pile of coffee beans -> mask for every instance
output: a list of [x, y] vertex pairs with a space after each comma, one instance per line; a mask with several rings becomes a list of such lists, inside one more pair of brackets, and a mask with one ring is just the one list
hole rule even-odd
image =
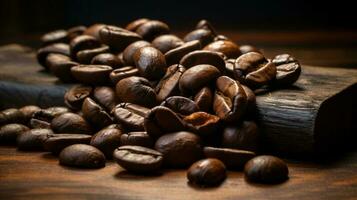
[[34, 105], [26, 106], [19, 109], [11, 108], [0, 112], [0, 142], [4, 144], [17, 144], [18, 150], [35, 151], [47, 151], [59, 156], [59, 164], [82, 168], [103, 168], [107, 159], [113, 159], [128, 172], [146, 174], [154, 173], [163, 168], [186, 168], [188, 181], [193, 185], [206, 186], [219, 185], [226, 177], [226, 170], [244, 170], [247, 181], [266, 183], [276, 183], [288, 179], [288, 169], [286, 164], [275, 156], [259, 156], [259, 128], [255, 122], [256, 114], [255, 93], [263, 88], [268, 89], [290, 86], [299, 78], [301, 67], [298, 61], [288, 54], [277, 55], [274, 59], [266, 58], [260, 50], [250, 45], [238, 45], [227, 37], [219, 34], [207, 20], [201, 20], [193, 31], [182, 38], [170, 33], [170, 27], [162, 21], [147, 19], [137, 19], [124, 28], [103, 24], [95, 24], [89, 27], [80, 26], [65, 30], [57, 30], [46, 34], [42, 37], [43, 47], [38, 50], [37, 57], [39, 63], [63, 82], [79, 83], [68, 90], [64, 97], [65, 107], [40, 108]]

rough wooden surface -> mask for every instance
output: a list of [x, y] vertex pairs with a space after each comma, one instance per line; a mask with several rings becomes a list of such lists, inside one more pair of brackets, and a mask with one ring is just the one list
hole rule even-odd
[[295, 161], [288, 161], [290, 173], [290, 179], [282, 184], [274, 185], [249, 184], [244, 179], [243, 172], [228, 172], [228, 178], [218, 188], [195, 188], [187, 184], [186, 170], [167, 170], [156, 176], [138, 176], [129, 174], [113, 162], [107, 162], [106, 167], [96, 170], [83, 170], [59, 166], [57, 158], [48, 153], [30, 152], [19, 152], [13, 147], [0, 147], [0, 199], [8, 200], [15, 199], [138, 199], [158, 200], [163, 199], [224, 199], [228, 200], [245, 199], [296, 199], [300, 200], [311, 199], [335, 200], [340, 199], [357, 199], [357, 152], [347, 154], [326, 163], [311, 163]]

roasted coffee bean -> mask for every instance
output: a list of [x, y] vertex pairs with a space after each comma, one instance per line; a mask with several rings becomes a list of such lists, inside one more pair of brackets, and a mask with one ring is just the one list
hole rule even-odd
[[21, 124], [11, 123], [9, 124], [7, 124], [0, 127], [0, 144], [11, 145], [16, 143], [16, 138], [23, 133], [30, 129], [26, 126]]
[[195, 95], [194, 100], [194, 101], [198, 107], [201, 111], [209, 112], [212, 110], [213, 100], [213, 95], [212, 90], [208, 87], [204, 87]]
[[114, 150], [121, 145], [121, 137], [123, 133], [120, 129], [112, 128], [106, 128], [101, 130], [94, 135], [93, 136], [89, 144], [97, 148], [101, 151], [103, 152], [107, 159], [111, 159], [113, 154]]
[[216, 186], [222, 183], [225, 179], [227, 175], [226, 174], [226, 168], [225, 166], [220, 160], [212, 158], [210, 158], [206, 159], [200, 160], [191, 165], [187, 172], [187, 178], [189, 182], [195, 185], [202, 186]]
[[149, 19], [145, 18], [140, 18], [138, 19], [133, 21], [126, 26], [126, 28], [127, 30], [135, 32], [138, 27], [149, 21]]
[[43, 146], [45, 150], [51, 152], [55, 155], [57, 155], [66, 147], [75, 144], [89, 144], [92, 136], [91, 135], [81, 134], [68, 134], [65, 133], [61, 134], [52, 134], [47, 137], [43, 142]]
[[52, 53], [48, 55], [46, 59], [46, 65], [53, 74], [63, 82], [67, 83], [74, 82], [75, 80], [71, 73], [71, 68], [77, 65], [78, 65], [78, 63], [71, 60], [72, 59], [68, 56], [60, 54], [54, 54]]
[[109, 82], [109, 75], [113, 69], [109, 66], [103, 65], [78, 65], [71, 68], [72, 75], [79, 81], [82, 83], [93, 85], [98, 85], [105, 84]]
[[214, 158], [218, 159], [224, 163], [227, 167], [228, 168], [234, 170], [242, 170], [244, 166], [248, 161], [254, 157], [255, 157], [255, 153], [250, 151], [240, 150], [236, 149], [224, 148], [208, 147], [204, 147], [203, 152], [204, 150], [204, 155], [208, 158]]
[[121, 80], [128, 77], [134, 76], [138, 76], [139, 74], [139, 70], [137, 68], [130, 66], [127, 66], [123, 67], [116, 69], [111, 72], [109, 76], [110, 76], [111, 82], [115, 85]]
[[86, 134], [90, 134], [92, 133], [92, 129], [90, 125], [84, 118], [77, 114], [73, 113], [64, 113], [54, 118], [51, 123], [51, 128], [54, 132], [61, 133], [71, 133]]
[[251, 121], [244, 121], [243, 123], [238, 126], [228, 126], [224, 129], [222, 137], [222, 145], [223, 147], [239, 149], [252, 151], [256, 151], [258, 146], [258, 128], [255, 122]]
[[135, 33], [119, 27], [113, 26], [106, 26], [102, 28], [101, 27], [100, 34], [101, 41], [109, 46], [114, 50], [120, 52], [124, 50], [127, 46], [134, 42], [142, 39], [141, 36]]
[[137, 50], [133, 56], [133, 58], [135, 65], [139, 70], [140, 74], [146, 78], [152, 80], [157, 80], [161, 78], [165, 73], [167, 67], [164, 55], [157, 49], [153, 47], [143, 47], [138, 50]]
[[269, 83], [271, 81], [276, 77], [276, 67], [274, 63], [266, 59], [262, 54], [254, 52], [250, 52], [242, 55], [235, 61], [234, 71], [236, 79], [242, 83], [252, 88], [258, 88]]
[[221, 55], [219, 53], [211, 51], [203, 50], [198, 50], [191, 52], [186, 55], [180, 60], [180, 64], [187, 68], [187, 69], [200, 64], [208, 64], [214, 66], [218, 69], [223, 73], [225, 70], [225, 62]]
[[55, 43], [39, 49], [36, 54], [37, 60], [41, 66], [42, 66], [46, 69], [49, 69], [47, 65], [46, 66], [46, 61], [47, 57], [50, 53], [61, 54], [68, 56], [70, 56], [70, 48], [68, 44], [62, 43]]
[[124, 102], [132, 103], [142, 105], [148, 107], [152, 107], [156, 105], [156, 96], [155, 92], [148, 80], [142, 77], [130, 76], [132, 77], [125, 78], [119, 81], [116, 86], [116, 93], [120, 100]]
[[143, 37], [141, 38], [143, 38], [148, 41], [151, 41], [157, 37], [161, 35], [166, 34], [170, 32], [170, 29], [168, 25], [163, 22], [155, 20], [150, 20], [144, 23], [136, 29], [136, 33], [137, 33]]
[[119, 124], [112, 124], [103, 128], [104, 129], [113, 129], [111, 128], [117, 129], [122, 132], [124, 132], [124, 128], [123, 125]]
[[119, 103], [112, 111], [112, 113], [116, 120], [117, 121], [121, 124], [122, 124], [128, 129], [132, 131], [143, 131], [144, 129], [144, 117], [149, 113], [150, 109], [147, 108], [139, 105], [128, 103]]
[[212, 35], [217, 35], [215, 30], [211, 23], [207, 20], [203, 19], [204, 20], [201, 20], [197, 23], [196, 28], [197, 29], [205, 29], [209, 30], [214, 34]]
[[91, 60], [91, 64], [98, 65], [106, 65], [110, 66], [114, 69], [115, 69], [119, 68], [123, 66], [123, 61], [117, 56], [113, 54], [109, 53], [102, 53], [97, 55]]
[[180, 91], [184, 94], [194, 94], [204, 87], [215, 81], [220, 75], [221, 74], [219, 70], [215, 67], [211, 65], [203, 64], [199, 65], [197, 65], [186, 70], [181, 77], [179, 81], [179, 85]]
[[224, 54], [228, 58], [236, 58], [240, 56], [241, 54], [241, 52], [238, 45], [231, 41], [227, 40], [219, 40], [214, 42], [213, 42], [204, 47], [203, 51], [204, 50], [212, 51], [216, 52], [220, 52]]
[[189, 115], [195, 112], [198, 112], [199, 110], [199, 109], [196, 103], [190, 99], [185, 97], [179, 96], [173, 96], [166, 99], [166, 100], [162, 102], [161, 106], [164, 106], [169, 108], [176, 113], [177, 113], [183, 116]]
[[185, 127], [183, 122], [175, 112], [168, 108], [163, 106], [157, 106], [153, 108], [152, 108], [150, 112], [146, 115], [144, 122], [144, 126], [147, 133], [149, 135], [154, 138], [158, 138], [166, 133], [180, 131], [180, 130], [184, 130]]
[[76, 59], [77, 57], [77, 53], [80, 51], [88, 49], [93, 49], [101, 47], [101, 43], [95, 37], [87, 35], [81, 35], [71, 40], [70, 45], [70, 54], [73, 59]]
[[199, 40], [202, 46], [206, 46], [208, 44], [212, 42], [215, 36], [214, 35], [211, 30], [205, 29], [198, 29], [189, 33], [184, 37], [184, 41], [187, 42], [189, 42], [195, 40]]
[[41, 108], [35, 105], [27, 105], [29, 106], [25, 106], [19, 109], [19, 111], [23, 113], [25, 121], [25, 123], [29, 122], [32, 117], [33, 114], [41, 109]]
[[43, 109], [39, 110], [34, 113], [33, 114], [31, 121], [30, 119], [30, 124], [31, 128], [44, 128], [48, 129], [52, 128], [50, 126], [52, 119], [64, 113], [70, 112], [70, 110], [68, 108], [64, 107], [49, 107], [51, 108]]
[[24, 114], [18, 109], [14, 108], [10, 108], [8, 109], [7, 109], [0, 111], [0, 126], [5, 124], [14, 123], [24, 123], [26, 120]]
[[158, 37], [155, 38], [152, 42], [152, 46], [156, 48], [162, 52], [164, 54], [170, 50], [178, 47], [185, 43], [183, 41], [183, 40], [174, 35], [170, 34], [166, 34], [168, 35], [162, 35]]
[[255, 52], [260, 53], [259, 49], [258, 49], [255, 47], [251, 45], [241, 45], [239, 48], [242, 54], [245, 54], [251, 52]]
[[217, 79], [216, 84], [216, 91], [214, 97], [213, 105], [213, 109], [217, 116], [224, 121], [229, 122], [235, 122], [239, 121], [246, 111], [247, 105], [247, 97], [245, 92], [240, 83], [226, 76], [222, 76]]
[[179, 94], [179, 81], [183, 73], [186, 70], [182, 65], [176, 64], [167, 68], [166, 74], [165, 74], [157, 85], [155, 89], [156, 95], [157, 93], [157, 98], [158, 102], [162, 102], [164, 100], [168, 97]]
[[196, 133], [203, 137], [211, 135], [216, 133], [218, 130], [220, 124], [220, 118], [214, 115], [204, 112], [195, 112], [183, 118], [183, 120], [191, 131]]
[[131, 66], [135, 65], [134, 59], [134, 55], [139, 49], [144, 47], [148, 47], [152, 46], [151, 43], [148, 42], [143, 40], [139, 40], [139, 41], [134, 42], [128, 46], [127, 46], [123, 52], [123, 59], [125, 63], [125, 65], [127, 65]]
[[65, 104], [70, 108], [73, 110], [79, 110], [83, 107], [82, 106], [84, 99], [88, 97], [92, 94], [93, 88], [89, 86], [81, 85], [77, 85], [72, 87], [65, 93], [64, 100]]
[[182, 58], [183, 57], [187, 54], [193, 51], [201, 49], [201, 45], [199, 41], [198, 40], [194, 40], [194, 41], [187, 42], [176, 48], [170, 50], [165, 53], [165, 55], [166, 63], [169, 65], [178, 64]]
[[146, 173], [158, 171], [160, 169], [163, 162], [163, 155], [159, 152], [149, 148], [138, 146], [122, 146], [114, 150], [113, 156], [116, 162], [122, 167], [128, 171], [136, 173]]
[[123, 145], [130, 145], [146, 147], [150, 148], [153, 147], [154, 144], [154, 140], [145, 132], [129, 132], [121, 135], [120, 144]]
[[247, 162], [244, 168], [244, 172], [246, 180], [250, 182], [267, 183], [279, 183], [284, 181], [288, 179], [288, 175], [289, 171], [287, 166], [285, 162], [277, 157], [265, 155], [261, 155], [263, 156], [258, 156], [254, 158]]
[[102, 47], [91, 49], [86, 49], [79, 51], [76, 55], [76, 59], [82, 64], [90, 64], [92, 60], [95, 56], [100, 55], [98, 54], [108, 53], [110, 50], [108, 46], [102, 46]]
[[276, 70], [277, 70], [276, 74], [276, 78], [273, 83], [279, 86], [287, 86], [291, 85], [297, 81], [301, 73], [301, 66], [297, 60], [293, 57], [288, 54], [280, 54], [282, 55], [277, 55], [272, 61], [276, 66]]
[[70, 146], [69, 146], [62, 150], [59, 156], [59, 163], [62, 165], [81, 168], [101, 168], [105, 166], [105, 157], [103, 153], [101, 152], [96, 148], [92, 146], [83, 144], [75, 144]]
[[248, 87], [244, 85], [241, 85], [245, 92], [247, 97], [247, 102], [246, 117], [253, 118], [255, 117], [256, 109], [256, 97], [254, 92]]
[[51, 126], [50, 122], [44, 121], [45, 120], [41, 120], [34, 118], [30, 119], [29, 127], [30, 126], [31, 128], [35, 128], [50, 129], [51, 127]]
[[98, 128], [102, 128], [109, 125], [113, 123], [113, 120], [111, 116], [106, 112], [104, 108], [91, 99], [92, 98], [87, 97], [84, 101], [82, 106], [82, 110], [84, 118], [88, 121], [92, 123], [92, 125]]
[[237, 59], [228, 59], [226, 60], [225, 61], [225, 75], [230, 76], [228, 77], [234, 78], [234, 72], [235, 60]]
[[164, 155], [164, 164], [167, 166], [177, 168], [181, 168], [190, 166], [194, 162], [202, 157], [202, 151], [200, 137], [190, 132], [180, 131], [181, 132], [176, 132], [163, 135], [156, 141], [155, 145], [155, 149], [160, 152]]
[[100, 29], [101, 29], [107, 25], [104, 24], [94, 24], [90, 26], [84, 31], [84, 33], [82, 34], [87, 35], [94, 37], [98, 40], [100, 40], [100, 33], [99, 35]]
[[77, 26], [70, 28], [67, 30], [67, 34], [69, 39], [69, 41], [75, 38], [76, 37], [81, 35], [86, 31], [87, 27], [85, 26]]
[[39, 151], [43, 150], [43, 145], [44, 141], [54, 132], [50, 129], [32, 129], [25, 132], [24, 132], [17, 137], [17, 146], [18, 150], [27, 151]]
[[46, 34], [41, 37], [41, 40], [44, 45], [48, 45], [54, 43], [68, 43], [69, 41], [68, 32], [65, 30], [57, 30], [50, 32]]
[[117, 104], [119, 102], [115, 93], [114, 89], [110, 87], [104, 86], [100, 86], [102, 87], [96, 87], [93, 93], [93, 97], [95, 101], [104, 107], [105, 107], [108, 112], [110, 112]]

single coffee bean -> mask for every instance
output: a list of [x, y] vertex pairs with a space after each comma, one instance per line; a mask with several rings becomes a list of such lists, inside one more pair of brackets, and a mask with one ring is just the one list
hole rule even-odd
[[123, 133], [120, 129], [112, 128], [106, 128], [101, 130], [94, 135], [93, 136], [89, 144], [97, 148], [102, 152], [103, 152], [105, 156], [107, 159], [111, 159], [113, 154], [114, 150], [121, 145], [121, 137]]
[[217, 35], [215, 30], [211, 23], [207, 20], [203, 19], [204, 20], [201, 20], [197, 23], [196, 28], [197, 29], [205, 29], [209, 30], [214, 34], [212, 35]]
[[216, 52], [220, 52], [222, 53], [229, 58], [236, 58], [240, 56], [241, 54], [241, 52], [238, 45], [231, 41], [227, 40], [220, 40], [213, 42], [204, 47], [203, 50], [213, 51]]
[[213, 109], [215, 113], [218, 117], [224, 121], [229, 122], [235, 122], [239, 121], [246, 111], [247, 105], [247, 97], [244, 90], [239, 82], [232, 79], [226, 76], [222, 76], [217, 79], [216, 84], [216, 91], [214, 97], [213, 105]]
[[183, 40], [174, 35], [170, 34], [166, 34], [168, 35], [162, 35], [158, 37], [155, 38], [152, 42], [152, 46], [156, 48], [162, 52], [164, 54], [170, 50], [178, 47], [185, 43], [183, 41]]
[[204, 112], [195, 112], [183, 118], [183, 119], [190, 131], [194, 132], [203, 137], [208, 136], [214, 134], [219, 131], [218, 130], [220, 121], [220, 118], [214, 115]]
[[231, 77], [229, 78], [234, 78], [232, 79], [236, 78], [234, 76], [234, 72], [235, 60], [237, 59], [229, 59], [225, 60], [225, 75]]
[[70, 56], [70, 48], [68, 44], [62, 43], [56, 43], [49, 45], [39, 49], [36, 54], [37, 60], [41, 66], [42, 66], [47, 70], [49, 69], [47, 65], [46, 66], [46, 61], [47, 57], [50, 53], [61, 54], [68, 56]]
[[157, 106], [153, 108], [152, 108], [150, 112], [146, 115], [144, 122], [144, 127], [148, 135], [149, 135], [154, 138], [158, 138], [166, 133], [180, 131], [180, 130], [184, 130], [185, 127], [183, 122], [175, 112], [168, 108], [163, 106]]
[[186, 68], [190, 68], [197, 65], [202, 64], [208, 64], [214, 66], [218, 69], [223, 73], [225, 70], [225, 62], [221, 55], [219, 53], [211, 51], [201, 50], [198, 50], [191, 52], [186, 55], [180, 60], [180, 64], [186, 67]]
[[235, 76], [238, 81], [252, 88], [258, 88], [269, 83], [271, 81], [276, 77], [276, 67], [274, 63], [266, 59], [262, 54], [254, 52], [250, 52], [242, 55], [236, 60], [234, 68]]
[[168, 51], [163, 55], [165, 55], [166, 63], [169, 65], [178, 64], [182, 58], [183, 57], [187, 54], [193, 51], [201, 49], [201, 45], [199, 40], [195, 40], [193, 41], [187, 42], [176, 48], [172, 49]]
[[179, 88], [179, 81], [183, 73], [186, 70], [182, 65], [176, 64], [167, 68], [166, 74], [162, 77], [160, 81], [157, 85], [155, 89], [156, 95], [158, 102], [161, 102], [167, 98], [174, 95], [178, 95], [180, 93]]
[[163, 135], [156, 141], [155, 145], [155, 149], [160, 152], [164, 155], [164, 164], [169, 167], [180, 168], [187, 167], [202, 157], [202, 151], [200, 137], [190, 132], [180, 131], [181, 132], [176, 132]]
[[90, 125], [84, 118], [77, 114], [73, 113], [64, 113], [54, 118], [51, 123], [51, 128], [54, 132], [61, 133], [68, 133], [87, 134], [92, 134], [92, 129]]
[[124, 49], [123, 54], [123, 59], [125, 63], [125, 65], [127, 65], [131, 66], [135, 65], [134, 59], [134, 55], [139, 49], [144, 47], [148, 47], [152, 46], [151, 43], [148, 42], [143, 40], [140, 40], [132, 43]]
[[149, 19], [145, 18], [140, 18], [138, 19], [133, 21], [126, 26], [126, 28], [127, 30], [135, 32], [138, 27], [149, 21]]
[[0, 126], [5, 124], [14, 123], [24, 123], [26, 119], [25, 118], [24, 114], [18, 109], [14, 108], [11, 108], [7, 109], [0, 111]]
[[158, 171], [160, 169], [163, 162], [163, 155], [159, 152], [149, 148], [138, 146], [122, 146], [114, 150], [113, 156], [116, 162], [122, 167], [128, 171], [136, 173], [146, 173]]
[[166, 34], [170, 32], [170, 29], [168, 25], [163, 22], [155, 20], [151, 20], [149, 21], [144, 23], [136, 29], [136, 33], [138, 33], [143, 38], [148, 41], [151, 41], [157, 37], [161, 35]]
[[75, 38], [76, 37], [81, 35], [86, 31], [87, 27], [85, 26], [77, 26], [70, 28], [67, 30], [67, 34], [69, 39], [69, 41]]
[[255, 153], [254, 152], [235, 149], [225, 148], [208, 147], [204, 147], [203, 151], [205, 156], [208, 158], [215, 158], [223, 162], [228, 169], [237, 170], [242, 170], [244, 166], [248, 161], [254, 157], [255, 157]]
[[263, 156], [258, 156], [254, 158], [247, 162], [244, 168], [244, 172], [246, 180], [250, 182], [267, 183], [279, 183], [284, 181], [288, 179], [288, 172], [289, 174], [288, 168], [285, 162], [282, 160], [274, 156], [262, 155]]
[[184, 37], [184, 41], [187, 42], [189, 42], [195, 40], [199, 40], [202, 46], [205, 46], [212, 42], [213, 42], [214, 36], [214, 35], [211, 30], [205, 29], [197, 29], [189, 33]]
[[76, 59], [77, 57], [77, 53], [80, 51], [88, 49], [93, 49], [101, 47], [101, 44], [95, 37], [87, 35], [81, 35], [71, 40], [70, 45], [70, 54], [73, 59]]
[[245, 54], [250, 52], [254, 52], [261, 53], [257, 48], [251, 45], [241, 45], [239, 48], [242, 54]]
[[128, 77], [134, 76], [138, 76], [139, 74], [139, 70], [137, 68], [130, 66], [127, 66], [123, 67], [116, 69], [111, 72], [109, 76], [111, 80], [111, 82], [115, 85], [121, 80]]
[[44, 45], [47, 45], [55, 43], [68, 43], [69, 41], [68, 32], [65, 30], [57, 30], [50, 32], [46, 34], [41, 37], [41, 40]]
[[153, 47], [143, 47], [138, 50], [137, 50], [133, 56], [133, 58], [135, 65], [139, 70], [140, 74], [146, 78], [151, 80], [155, 80], [159, 79], [165, 74], [166, 68], [166, 63], [164, 55], [157, 49]]
[[55, 155], [57, 155], [66, 147], [75, 144], [89, 144], [92, 136], [91, 135], [81, 134], [71, 134], [64, 133], [60, 134], [52, 134], [47, 137], [43, 142], [43, 146], [45, 150], [51, 152]]
[[147, 108], [139, 105], [128, 103], [120, 103], [112, 110], [112, 114], [119, 123], [124, 125], [125, 128], [130, 130], [133, 131], [143, 131], [144, 129], [144, 117], [148, 115], [150, 109]]
[[103, 107], [98, 104], [93, 100], [91, 98], [87, 97], [84, 101], [82, 106], [82, 110], [84, 118], [88, 121], [92, 123], [93, 125], [94, 126], [98, 128], [102, 128], [109, 125], [113, 123], [113, 120], [111, 116], [107, 113]]
[[225, 166], [220, 160], [212, 158], [210, 158], [206, 159], [200, 160], [191, 165], [187, 172], [187, 178], [189, 182], [195, 185], [202, 186], [216, 186], [222, 183], [225, 179], [227, 175], [226, 174], [226, 168]]
[[194, 98], [194, 101], [198, 107], [200, 111], [210, 112], [212, 110], [213, 100], [213, 95], [212, 90], [208, 87], [204, 87], [198, 92], [197, 92]]
[[51, 124], [52, 119], [64, 113], [70, 112], [70, 110], [68, 108], [64, 107], [49, 107], [51, 108], [43, 109], [42, 109], [33, 113], [32, 119], [30, 121], [30, 127], [33, 128], [44, 128], [49, 129], [51, 128], [50, 124]]
[[119, 101], [118, 100], [114, 90], [112, 87], [102, 86], [98, 87], [97, 86], [94, 90], [93, 95], [94, 100], [102, 106], [109, 112], [116, 106]]
[[73, 61], [72, 61], [70, 57], [65, 55], [54, 53], [52, 53], [48, 55], [46, 59], [46, 65], [53, 74], [63, 82], [66, 83], [70, 83], [75, 81], [75, 79], [72, 75], [71, 72], [71, 68], [79, 64], [78, 63]]
[[194, 94], [204, 87], [215, 81], [220, 75], [221, 74], [219, 70], [215, 67], [211, 65], [203, 64], [199, 65], [197, 65], [186, 70], [181, 77], [179, 81], [179, 87], [181, 92], [185, 94]]
[[25, 121], [25, 123], [29, 122], [32, 117], [32, 116], [35, 112], [40, 110], [41, 108], [35, 105], [29, 105], [22, 107], [18, 110], [23, 113]]
[[0, 144], [11, 145], [15, 144], [16, 142], [16, 138], [23, 133], [30, 129], [26, 126], [21, 124], [11, 123], [9, 124], [7, 124], [0, 127]]
[[301, 73], [301, 66], [297, 60], [293, 57], [288, 54], [280, 54], [282, 55], [277, 55], [272, 61], [276, 66], [276, 71], [277, 69], [276, 75], [276, 79], [274, 80], [274, 84], [280, 86], [287, 86], [291, 85], [297, 81]]
[[90, 26], [84, 31], [83, 35], [88, 35], [94, 37], [98, 40], [100, 40], [100, 33], [99, 35], [100, 29], [101, 29], [107, 25], [104, 24], [94, 24]]
[[173, 96], [168, 98], [161, 103], [161, 106], [163, 106], [167, 107], [176, 113], [182, 116], [190, 115], [191, 114], [199, 111], [199, 109], [196, 103], [190, 99], [185, 97], [179, 96]]
[[251, 121], [245, 121], [238, 126], [228, 126], [224, 129], [222, 137], [222, 145], [223, 147], [239, 149], [252, 151], [256, 151], [258, 147], [258, 139], [259, 135], [258, 132], [258, 128], [255, 122]]
[[141, 36], [135, 33], [119, 27], [113, 26], [106, 26], [102, 28], [101, 27], [100, 33], [99, 31], [100, 35], [101, 41], [109, 46], [114, 50], [120, 52], [124, 50], [127, 46], [134, 42], [142, 39]]
[[96, 148], [92, 146], [83, 144], [75, 144], [70, 146], [69, 146], [62, 150], [59, 156], [59, 163], [62, 165], [81, 168], [101, 168], [105, 166], [105, 157], [103, 153], [101, 152]]
[[137, 104], [149, 107], [152, 107], [156, 105], [156, 96], [155, 92], [148, 80], [142, 77], [130, 76], [132, 77], [125, 78], [119, 81], [116, 86], [116, 93], [119, 98], [122, 102], [125, 102]]
[[113, 54], [109, 53], [101, 53], [92, 58], [91, 63], [91, 64], [98, 65], [106, 65], [112, 67], [114, 69], [115, 69], [119, 68], [123, 66], [123, 61], [117, 56]]
[[77, 59], [79, 63], [84, 64], [90, 64], [92, 60], [95, 56], [100, 55], [98, 54], [108, 53], [110, 50], [108, 46], [102, 46], [102, 47], [91, 49], [86, 49], [79, 51], [76, 55], [76, 59]]
[[79, 81], [82, 83], [93, 85], [99, 85], [108, 83], [109, 79], [109, 75], [112, 70], [113, 70], [112, 67], [104, 65], [78, 65], [71, 68], [72, 75]]
[[77, 85], [72, 87], [65, 93], [64, 97], [64, 101], [67, 106], [73, 110], [79, 110], [83, 107], [82, 106], [84, 99], [88, 97], [92, 94], [93, 88], [89, 86], [81, 85]]
[[154, 143], [153, 139], [146, 133], [148, 132], [127, 132], [129, 133], [122, 134], [121, 137], [120, 141], [121, 145], [130, 145], [146, 147], [151, 148], [153, 147]]
[[41, 151], [45, 149], [43, 149], [43, 145], [44, 141], [54, 132], [50, 129], [32, 129], [25, 132], [24, 132], [17, 137], [17, 146], [18, 150], [27, 151]]

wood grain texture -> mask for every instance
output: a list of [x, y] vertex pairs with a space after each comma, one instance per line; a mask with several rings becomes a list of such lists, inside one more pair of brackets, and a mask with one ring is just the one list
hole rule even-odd
[[137, 176], [128, 173], [114, 162], [107, 162], [106, 167], [95, 170], [85, 170], [59, 166], [57, 158], [48, 153], [32, 152], [20, 152], [12, 147], [0, 147], [0, 199], [118, 199], [192, 199], [225, 199], [229, 200], [242, 199], [325, 199], [357, 199], [357, 152], [342, 155], [332, 162], [319, 164], [294, 161], [288, 161], [290, 179], [282, 184], [273, 185], [250, 184], [244, 180], [243, 172], [235, 172], [229, 171], [227, 179], [218, 188], [197, 188], [190, 186], [187, 182], [185, 170], [167, 170], [155, 176]]

